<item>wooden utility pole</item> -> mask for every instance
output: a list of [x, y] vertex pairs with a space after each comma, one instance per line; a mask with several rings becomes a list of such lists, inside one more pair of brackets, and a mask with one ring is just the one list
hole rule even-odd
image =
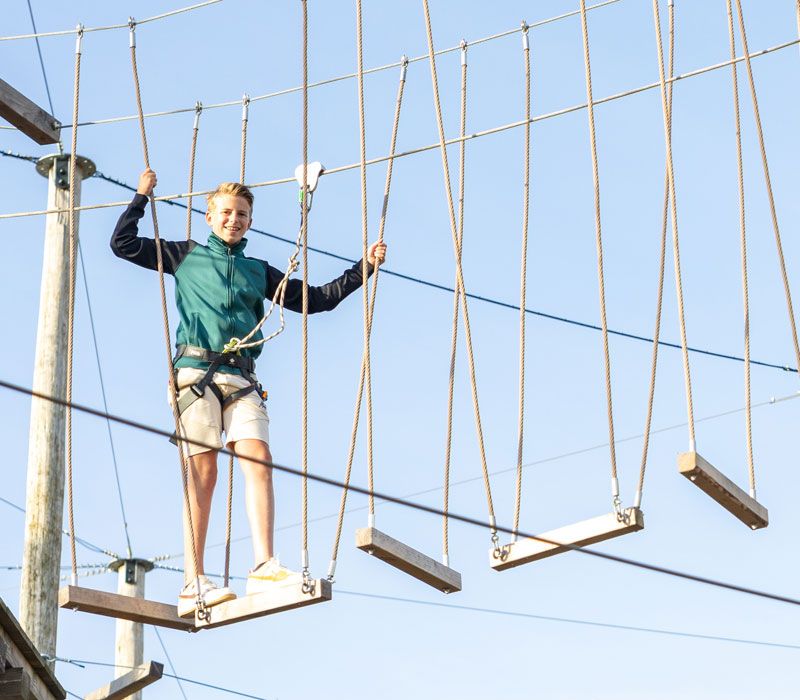
[[[20, 597], [20, 623], [42, 655], [55, 656], [63, 510], [65, 451], [65, 408], [45, 399], [32, 398], [31, 406], [27, 482], [25, 536]], [[87, 158], [77, 157], [75, 182], [69, 183], [69, 154], [45, 156], [36, 163], [37, 171], [49, 179], [48, 209], [61, 211], [47, 215], [33, 384], [33, 391], [64, 400], [66, 396], [66, 374], [69, 254], [69, 187], [74, 187], [76, 205], [80, 203], [81, 181], [95, 172], [95, 165]]]
[[[116, 625], [116, 640], [115, 653], [116, 679], [125, 676], [134, 668], [143, 665], [144, 656], [143, 624], [118, 618]], [[140, 599], [145, 597], [145, 574], [153, 569], [154, 565], [151, 561], [139, 559], [121, 559], [111, 563], [110, 568], [118, 571], [118, 584], [117, 593]], [[130, 695], [132, 700], [141, 700], [141, 692]]]

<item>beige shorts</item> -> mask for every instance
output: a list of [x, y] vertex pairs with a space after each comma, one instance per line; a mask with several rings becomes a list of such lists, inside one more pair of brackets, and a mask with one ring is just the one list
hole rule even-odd
[[[265, 403], [255, 390], [235, 401], [222, 411], [219, 401], [210, 388], [206, 387], [204, 396], [193, 402], [181, 416], [181, 423], [184, 436], [219, 449], [243, 439], [257, 439], [269, 444], [269, 419]], [[216, 372], [212, 379], [226, 397], [249, 384], [242, 376], [228, 373]], [[179, 395], [190, 390], [190, 386], [199, 381], [204, 375], [204, 370], [189, 368], [180, 368], [177, 373]], [[187, 456], [209, 451], [207, 447], [184, 442]], [[225, 443], [221, 440], [224, 431]]]

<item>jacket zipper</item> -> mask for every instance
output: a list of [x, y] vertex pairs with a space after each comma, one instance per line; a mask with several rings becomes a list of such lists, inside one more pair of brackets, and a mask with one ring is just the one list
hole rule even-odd
[[235, 326], [232, 312], [233, 300], [233, 282], [234, 264], [232, 250], [228, 246], [227, 251], [228, 260], [227, 281], [227, 300], [229, 324], [229, 337], [234, 337], [235, 331]]

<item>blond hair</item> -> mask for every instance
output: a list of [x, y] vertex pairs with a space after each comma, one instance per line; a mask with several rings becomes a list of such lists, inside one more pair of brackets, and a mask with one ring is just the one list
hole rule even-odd
[[240, 183], [230, 182], [225, 182], [218, 185], [214, 191], [207, 195], [207, 203], [209, 211], [214, 208], [214, 199], [219, 195], [230, 195], [244, 198], [248, 203], [252, 212], [254, 200], [254, 196], [251, 190], [246, 186]]

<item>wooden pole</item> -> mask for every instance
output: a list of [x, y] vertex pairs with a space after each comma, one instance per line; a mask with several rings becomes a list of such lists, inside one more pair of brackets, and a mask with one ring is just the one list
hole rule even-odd
[[[42, 655], [55, 656], [64, 486], [65, 442], [65, 408], [46, 400], [33, 398], [31, 404], [27, 482], [25, 536], [20, 597], [20, 624]], [[47, 215], [43, 260], [38, 327], [32, 390], [63, 399], [66, 395], [66, 365], [69, 246], [69, 215], [63, 212]], [[66, 210], [69, 206], [69, 155], [50, 155], [37, 161], [37, 172], [49, 178], [48, 209]], [[78, 157], [76, 171], [81, 175], [74, 184], [76, 205], [80, 203], [81, 180], [93, 174], [95, 167], [90, 160]]]
[[[121, 619], [117, 619], [116, 627], [115, 663], [116, 667], [115, 678], [119, 678], [128, 674], [135, 668], [143, 664], [144, 656], [143, 623]], [[126, 559], [113, 562], [109, 568], [118, 570], [118, 584], [117, 593], [139, 599], [143, 599], [145, 594], [145, 573], [153, 569], [153, 563], [149, 561], [140, 559]], [[128, 696], [133, 700], [141, 700], [142, 692], [137, 692]]]

